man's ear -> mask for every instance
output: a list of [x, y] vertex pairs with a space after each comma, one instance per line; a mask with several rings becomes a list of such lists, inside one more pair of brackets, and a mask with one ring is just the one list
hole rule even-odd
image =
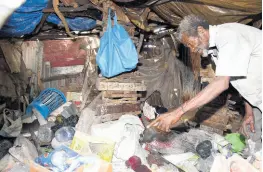
[[198, 26], [197, 29], [198, 35], [201, 36], [205, 34], [205, 30], [202, 26]]

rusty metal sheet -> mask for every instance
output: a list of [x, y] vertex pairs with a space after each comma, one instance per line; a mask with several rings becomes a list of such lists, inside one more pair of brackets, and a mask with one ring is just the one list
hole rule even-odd
[[26, 68], [32, 70], [36, 75], [38, 72], [38, 70], [41, 70], [41, 63], [43, 59], [42, 60], [43, 54], [43, 47], [42, 42], [38, 41], [24, 41], [21, 46], [22, 50], [22, 57], [26, 66]]
[[10, 72], [9, 66], [8, 65], [6, 61], [3, 53], [1, 47], [0, 48], [0, 71]]
[[56, 88], [64, 92], [65, 93], [68, 91], [78, 92], [82, 90], [82, 88], [84, 80], [84, 74], [82, 73], [68, 77], [63, 77], [59, 76], [59, 78], [52, 78], [58, 80], [48, 81], [50, 80], [45, 80], [45, 78], [50, 78], [54, 77], [51, 73], [51, 67], [49, 62], [46, 62], [43, 67], [42, 74], [42, 79], [44, 79], [43, 86], [45, 88], [50, 88], [48, 87]]
[[43, 41], [44, 47], [43, 46], [44, 61], [46, 62], [50, 62], [51, 67], [58, 67], [69, 66], [80, 65], [84, 65], [87, 57], [88, 53], [87, 49], [93, 49], [98, 47], [99, 45], [99, 39], [96, 37], [84, 37], [76, 40], [75, 41], [71, 40], [49, 40]]
[[6, 97], [17, 97], [16, 90], [16, 88], [10, 76], [5, 72], [0, 71], [0, 95]]
[[2, 41], [0, 44], [2, 50], [6, 61], [12, 73], [19, 73], [21, 70], [21, 66], [23, 62], [22, 59], [22, 50], [21, 46], [22, 42], [20, 42], [13, 43], [6, 41]]

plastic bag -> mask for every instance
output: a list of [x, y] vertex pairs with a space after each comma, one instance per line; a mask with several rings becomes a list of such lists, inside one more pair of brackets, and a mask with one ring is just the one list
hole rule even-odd
[[110, 139], [116, 142], [115, 147], [114, 153], [112, 161], [113, 171], [117, 172], [128, 171], [127, 167], [125, 165], [125, 161], [129, 158], [134, 155], [135, 155], [141, 158], [142, 164], [146, 165], [148, 164], [146, 158], [148, 156], [148, 152], [142, 148], [139, 142], [140, 134], [142, 134], [144, 127], [141, 121], [137, 116], [131, 115], [122, 115], [119, 120], [115, 121], [105, 122], [107, 123], [96, 124], [92, 125], [91, 130], [92, 137], [93, 136], [101, 137], [105, 138]]
[[71, 144], [75, 133], [75, 129], [74, 128], [70, 126], [65, 126], [67, 127], [63, 127], [59, 129], [55, 132], [55, 136], [52, 140], [51, 144], [54, 149], [55, 149], [61, 146], [62, 145], [68, 146], [68, 148]]
[[181, 133], [181, 134], [174, 133], [168, 141], [160, 142], [162, 141], [155, 140], [149, 143], [146, 143], [144, 146], [146, 150], [155, 150], [160, 153], [163, 154], [180, 154], [188, 152], [191, 152], [196, 153], [196, 146], [200, 143], [206, 140], [210, 140], [211, 142], [213, 135], [201, 130], [197, 129], [192, 129], [188, 131], [190, 132]]
[[9, 154], [6, 154], [2, 159], [1, 157], [0, 164], [0, 171], [3, 171], [12, 167], [16, 162], [14, 158]]
[[99, 159], [98, 157], [93, 155], [85, 156], [80, 155], [66, 146], [62, 146], [58, 148], [49, 153], [44, 154], [35, 159], [36, 163], [40, 164], [40, 165], [44, 166], [53, 171], [60, 172], [67, 172], [80, 171], [78, 172], [87, 171], [99, 171], [97, 172], [106, 171], [111, 171], [111, 165], [108, 163]]
[[75, 129], [72, 127], [64, 127], [60, 128], [60, 129], [56, 131], [55, 136], [57, 140], [57, 141], [61, 142], [65, 142], [73, 139], [75, 133]]
[[187, 152], [189, 153], [180, 154], [176, 154], [164, 155], [163, 158], [175, 165], [179, 168], [185, 171], [186, 172], [198, 172], [198, 171], [195, 166], [198, 162], [198, 156], [191, 152]]
[[244, 149], [246, 145], [245, 141], [245, 137], [244, 136], [239, 134], [240, 133], [230, 133], [232, 134], [227, 134], [225, 137], [225, 138], [228, 142], [232, 144], [232, 151], [236, 153], [240, 152]]
[[15, 158], [21, 162], [25, 163], [29, 163], [31, 161], [29, 160], [34, 160], [38, 155], [37, 149], [36, 148], [33, 143], [32, 144], [29, 140], [22, 136], [19, 136], [15, 141], [13, 147], [9, 149], [9, 153]]
[[15, 137], [19, 136], [20, 132], [21, 132], [22, 126], [21, 116], [19, 111], [15, 111], [7, 109], [4, 109], [3, 112], [4, 125], [2, 127], [0, 131], [0, 135], [4, 137]]
[[235, 154], [231, 157], [227, 159], [222, 155], [221, 156], [220, 154], [216, 156], [214, 161], [210, 172], [227, 172], [231, 171], [240, 172], [258, 172], [252, 165], [240, 156], [237, 154]]
[[105, 123], [93, 125], [91, 128], [91, 135], [105, 138], [110, 139], [116, 142], [115, 150], [114, 155], [118, 158], [124, 160], [126, 160], [137, 153], [138, 151], [140, 146], [139, 142], [140, 134], [142, 134], [144, 127], [142, 123], [138, 117], [133, 115], [122, 115], [118, 121], [113, 121]]
[[24, 164], [20, 162], [16, 162], [11, 168], [6, 170], [6, 172], [19, 172], [17, 171], [22, 172], [26, 172], [30, 171], [29, 165]]
[[79, 153], [82, 155], [86, 155], [95, 154], [99, 156], [100, 158], [101, 159], [107, 162], [111, 162], [112, 160], [113, 155], [114, 151], [115, 142], [112, 141], [105, 138], [105, 139], [101, 137], [97, 137], [91, 136], [87, 134], [77, 131], [76, 131], [71, 145], [70, 148], [78, 153]]
[[109, 8], [108, 19], [108, 24], [106, 32], [104, 34], [101, 39], [101, 43], [96, 57], [96, 61], [100, 69], [103, 76], [108, 77], [112, 77], [124, 72], [130, 71], [135, 68], [138, 62], [138, 54], [134, 45], [128, 34], [122, 26], [117, 23], [117, 17], [115, 12], [114, 21], [114, 25], [112, 28], [111, 23], [111, 19], [110, 15], [111, 11]]

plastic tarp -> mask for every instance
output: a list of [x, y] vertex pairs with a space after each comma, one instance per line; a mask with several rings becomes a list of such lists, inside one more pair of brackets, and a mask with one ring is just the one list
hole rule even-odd
[[[70, 29], [76, 31], [90, 30], [92, 28], [96, 25], [96, 21], [92, 19], [85, 18], [79, 17], [75, 17], [74, 19], [70, 18], [66, 18], [66, 20], [68, 24]], [[51, 14], [47, 19], [47, 21], [55, 24], [60, 25], [62, 24], [61, 20], [59, 19], [57, 15], [53, 14]]]
[[198, 15], [204, 18], [211, 24], [220, 24], [228, 22], [238, 22], [246, 24], [250, 22], [254, 16], [260, 14], [262, 11], [262, 0], [242, 0], [238, 1], [232, 0], [216, 0], [218, 1], [210, 0], [193, 0], [191, 1], [174, 1], [158, 5], [154, 5], [152, 9], [157, 14], [162, 18], [174, 25], [178, 25], [184, 16], [191, 14]]
[[142, 52], [145, 57], [140, 58], [140, 62], [142, 65], [138, 67], [138, 72], [143, 78], [147, 87], [147, 93], [145, 97], [141, 101], [147, 100], [148, 103], [152, 105], [152, 98], [148, 99], [155, 91], [159, 91], [162, 103], [162, 107], [163, 106], [169, 109], [172, 108], [177, 107], [184, 102], [195, 96], [200, 89], [199, 81], [194, 79], [194, 75], [191, 69], [182, 63], [176, 56], [176, 52], [174, 51], [174, 47], [169, 44], [171, 38], [166, 37], [160, 40], [155, 40], [151, 42], [147, 45], [143, 47]]
[[[2, 29], [0, 31], [0, 37], [17, 37], [32, 33], [36, 27], [40, 22], [43, 15], [42, 10], [47, 7], [48, 1], [49, 0], [27, 0], [24, 4], [17, 9], [9, 18], [6, 22]], [[96, 25], [96, 21], [92, 19], [88, 18], [77, 17], [73, 19], [66, 19], [71, 30], [79, 31], [88, 30], [92, 29]], [[50, 14], [46, 21], [53, 23], [54, 24], [60, 24], [62, 23], [60, 19], [54, 14]]]

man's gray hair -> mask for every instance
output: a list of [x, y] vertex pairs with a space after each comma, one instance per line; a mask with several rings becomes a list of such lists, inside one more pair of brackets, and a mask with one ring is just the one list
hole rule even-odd
[[192, 15], [187, 15], [189, 16], [185, 16], [182, 21], [181, 21], [177, 30], [176, 35], [177, 39], [182, 40], [182, 35], [183, 33], [187, 35], [188, 36], [194, 36], [194, 37], [198, 36], [197, 28], [198, 26], [202, 26], [205, 29], [209, 29], [209, 25], [207, 21], [202, 18], [198, 16]]

